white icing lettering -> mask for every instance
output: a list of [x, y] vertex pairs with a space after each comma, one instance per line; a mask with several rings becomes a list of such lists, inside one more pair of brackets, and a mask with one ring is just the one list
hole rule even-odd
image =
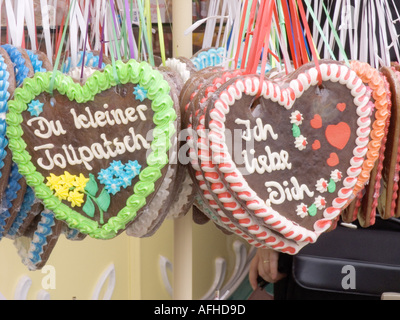
[[144, 111], [147, 111], [148, 109], [146, 105], [139, 105], [137, 108], [137, 110], [139, 114], [139, 116], [142, 121], [146, 121], [146, 117], [144, 113]]
[[[125, 119], [124, 113], [121, 109], [117, 109], [115, 110], [111, 110], [110, 112], [115, 120], [116, 124], [120, 125], [121, 124], [128, 124], [128, 121], [126, 117]], [[134, 110], [136, 110], [133, 108], [129, 108]], [[136, 119], [132, 121], [132, 122], [136, 120]]]
[[[150, 145], [147, 141], [143, 136], [139, 134], [135, 134], [134, 128], [130, 128], [128, 132], [132, 135], [130, 136], [125, 136], [124, 139], [124, 143], [128, 151], [132, 153], [133, 152], [136, 150], [141, 150], [141, 146], [142, 144], [145, 149], [150, 149]], [[129, 141], [132, 140], [132, 146], [129, 145]]]
[[[69, 146], [63, 145], [62, 148], [64, 151], [67, 157], [67, 161], [72, 165], [78, 165], [82, 163], [82, 160], [78, 159], [74, 148], [70, 144]], [[72, 154], [72, 158], [69, 151], [70, 150]]]
[[77, 129], [86, 128], [86, 129], [90, 127], [90, 124], [88, 123], [83, 123], [88, 121], [86, 117], [82, 114], [78, 116], [77, 115], [75, 111], [75, 109], [71, 109], [70, 112], [73, 116], [74, 120], [74, 124], [76, 128]]
[[34, 147], [34, 150], [37, 151], [46, 149], [45, 152], [45, 154], [49, 163], [48, 165], [45, 165], [43, 161], [43, 158], [39, 158], [38, 161], [39, 166], [46, 170], [52, 170], [54, 167], [54, 162], [52, 158], [48, 149], [52, 149], [54, 148], [54, 144], [47, 144], [42, 146], [36, 147]]
[[263, 174], [266, 172], [270, 173], [274, 171], [278, 171], [288, 169], [289, 171], [292, 167], [292, 165], [289, 161], [289, 155], [287, 151], [281, 149], [280, 153], [272, 152], [269, 146], [265, 146], [265, 150], [267, 154], [256, 157], [253, 156], [255, 151], [250, 149], [250, 153], [252, 156], [249, 156], [247, 150], [243, 150], [242, 153], [246, 169], [250, 174], [256, 172], [259, 174]]
[[[267, 205], [275, 204], [277, 205], [282, 204], [286, 201], [300, 200], [304, 200], [306, 194], [310, 198], [314, 198], [314, 192], [310, 191], [308, 187], [304, 184], [300, 185], [296, 177], [291, 177], [290, 181], [294, 187], [288, 188], [289, 184], [286, 180], [283, 184], [283, 187], [279, 182], [273, 181], [269, 181], [265, 182], [265, 186], [269, 195], [267, 202], [266, 200]], [[276, 190], [272, 189], [275, 188]]]
[[[94, 121], [94, 118], [89, 107], [86, 107], [85, 110], [87, 113], [89, 117], [89, 120], [91, 127], [96, 128], [98, 127], [98, 123]], [[108, 113], [107, 110], [106, 113]]]
[[[74, 108], [70, 109], [70, 112], [73, 117], [74, 123], [76, 129], [83, 129], [103, 127], [107, 125], [112, 126], [116, 125], [132, 123], [136, 121], [140, 118], [140, 120], [144, 121], [148, 120], [144, 112], [148, 110], [148, 107], [145, 105], [140, 105], [135, 108], [130, 107], [123, 110], [121, 109], [117, 109], [109, 111], [108, 110], [104, 111], [99, 110], [93, 113], [91, 109], [87, 106], [85, 109], [86, 114], [77, 114], [77, 112]], [[104, 108], [107, 109], [109, 105], [104, 105]]]
[[95, 118], [95, 120], [98, 125], [98, 126], [103, 127], [108, 123], [105, 120], [105, 116], [104, 112], [98, 111], [96, 111], [94, 116]]
[[266, 141], [268, 138], [268, 133], [274, 141], [278, 139], [278, 134], [275, 133], [271, 125], [267, 124], [263, 125], [262, 119], [258, 118], [256, 121], [256, 126], [252, 129], [250, 125], [250, 120], [235, 119], [235, 123], [237, 124], [246, 126], [246, 131], [242, 134], [242, 139], [246, 141], [251, 141], [253, 136], [256, 141], [260, 142], [261, 141]]
[[38, 147], [34, 147], [34, 151], [39, 151], [44, 150], [45, 158], [39, 157], [37, 162], [39, 166], [45, 170], [51, 170], [56, 166], [65, 169], [67, 164], [73, 166], [83, 164], [88, 171], [94, 170], [90, 163], [90, 162], [96, 159], [100, 160], [114, 158], [125, 153], [127, 151], [132, 153], [143, 148], [146, 149], [150, 149], [150, 145], [141, 134], [135, 134], [134, 128], [130, 128], [129, 133], [121, 141], [118, 137], [110, 141], [105, 134], [101, 134], [101, 139], [103, 140], [103, 144], [99, 143], [94, 143], [89, 146], [82, 146], [75, 148], [71, 145], [63, 145], [61, 149], [63, 152], [52, 155], [50, 151], [51, 151], [55, 148], [54, 144], [46, 144]]
[[54, 122], [53, 120], [50, 121], [43, 117], [36, 117], [27, 121], [28, 126], [33, 126], [33, 124], [37, 122], [39, 129], [34, 130], [34, 134], [38, 137], [44, 139], [48, 139], [53, 135], [59, 136], [62, 135], [66, 134], [66, 132], [63, 128], [60, 121], [58, 120]]

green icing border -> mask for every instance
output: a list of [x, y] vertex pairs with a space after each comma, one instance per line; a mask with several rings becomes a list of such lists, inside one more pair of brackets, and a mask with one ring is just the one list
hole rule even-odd
[[[17, 164], [20, 172], [26, 179], [28, 185], [34, 188], [36, 196], [42, 200], [46, 208], [53, 211], [57, 219], [65, 221], [70, 227], [97, 239], [110, 239], [116, 236], [118, 232], [125, 229], [127, 224], [135, 219], [137, 213], [146, 203], [146, 199], [154, 190], [155, 182], [162, 176], [161, 171], [168, 162], [168, 151], [171, 146], [171, 138], [176, 131], [174, 123], [177, 117], [170, 94], [170, 88], [160, 72], [154, 69], [146, 62], [139, 63], [133, 59], [124, 64], [121, 60], [116, 62], [116, 71], [121, 84], [131, 83], [138, 84], [147, 90], [148, 99], [152, 100], [153, 120], [156, 126], [153, 135], [154, 139], [151, 144], [151, 152], [147, 159], [148, 166], [139, 174], [139, 180], [134, 186], [134, 192], [128, 199], [126, 205], [116, 216], [109, 219], [107, 223], [101, 226], [96, 222], [80, 214], [60, 201], [44, 183], [45, 179], [41, 173], [37, 172], [36, 168], [31, 161], [31, 157], [26, 150], [26, 142], [22, 139], [23, 131], [21, 125], [23, 121], [22, 112], [28, 109], [27, 105], [37, 96], [43, 92], [50, 92], [50, 84], [52, 77], [52, 72], [36, 73], [34, 77], [25, 79], [22, 87], [15, 90], [14, 98], [8, 102], [9, 110], [6, 119], [7, 125], [7, 134], [9, 138], [9, 147], [13, 154], [13, 159]], [[54, 90], [79, 103], [91, 102], [97, 94], [117, 85], [114, 75], [112, 66], [108, 65], [103, 71], [96, 71], [86, 82], [83, 86], [73, 81], [71, 77], [58, 73], [55, 77]]]

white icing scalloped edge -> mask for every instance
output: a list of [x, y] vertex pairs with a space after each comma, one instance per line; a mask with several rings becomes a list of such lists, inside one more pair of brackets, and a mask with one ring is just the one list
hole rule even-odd
[[182, 78], [184, 83], [189, 80], [190, 76], [190, 72], [188, 68], [187, 69], [187, 64], [183, 62], [178, 59], [174, 58], [168, 58], [165, 63], [167, 67], [169, 67], [173, 70], [177, 72], [181, 77]]

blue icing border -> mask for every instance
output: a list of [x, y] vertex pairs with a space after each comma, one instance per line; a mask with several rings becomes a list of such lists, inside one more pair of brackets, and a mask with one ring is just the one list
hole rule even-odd
[[3, 197], [2, 210], [0, 214], [0, 241], [4, 236], [4, 229], [7, 224], [7, 220], [10, 216], [9, 210], [12, 206], [12, 202], [17, 196], [17, 192], [21, 189], [21, 185], [17, 182], [23, 177], [18, 171], [17, 164], [13, 163], [7, 187], [5, 192], [5, 196]]
[[[85, 62], [85, 66], [88, 67], [92, 67], [97, 68], [98, 66], [100, 57], [96, 55], [95, 55], [91, 52], [86, 52]], [[67, 73], [70, 71], [71, 67], [71, 57], [68, 57], [63, 65], [62, 71], [63, 73]], [[84, 52], [80, 51], [78, 56], [79, 60], [77, 64], [77, 67], [81, 67], [84, 54]], [[102, 69], [103, 69], [107, 66], [106, 65], [103, 61], [102, 65]]]
[[23, 57], [20, 51], [15, 47], [11, 45], [7, 44], [1, 46], [3, 47], [1, 48], [5, 49], [10, 57], [11, 61], [14, 63], [14, 67], [15, 75], [17, 83], [17, 87], [21, 85], [23, 81], [27, 76], [29, 72], [29, 68], [25, 65], [26, 60]]
[[77, 237], [80, 232], [78, 229], [74, 229], [70, 228], [71, 229], [66, 229], [68, 230], [64, 232], [65, 237], [69, 240], [73, 240]]
[[35, 73], [38, 72], [45, 72], [48, 71], [44, 68], [43, 67], [43, 63], [34, 52], [30, 50], [26, 50], [27, 53], [29, 57]]
[[0, 113], [4, 113], [8, 111], [7, 104], [8, 100], [10, 96], [9, 91], [8, 93], [9, 84], [8, 80], [10, 76], [9, 72], [7, 70], [7, 66], [2, 55], [0, 55], [0, 107]]
[[[12, 206], [12, 202], [17, 196], [17, 192], [22, 188], [18, 181], [24, 177], [18, 172], [18, 166], [13, 161], [11, 171], [1, 209], [5, 211], [0, 213], [0, 241], [4, 235], [4, 228], [6, 224], [6, 221], [10, 216], [9, 210]], [[19, 86], [27, 76], [29, 72], [29, 68], [25, 66], [26, 61], [19, 50], [16, 47], [6, 44], [1, 46], [8, 54], [11, 60], [14, 64], [14, 69], [17, 82], [17, 86]], [[7, 153], [5, 149], [8, 144], [8, 141], [5, 135], [6, 131], [6, 124], [5, 120], [0, 119], [0, 170], [4, 165], [4, 159]], [[42, 63], [32, 51], [26, 50], [33, 66], [35, 72], [39, 71], [47, 71], [41, 67]], [[23, 222], [20, 209], [18, 216], [18, 221], [14, 221], [12, 229], [14, 233], [14, 228], [17, 228], [17, 224]], [[8, 112], [7, 104], [5, 104], [4, 112]], [[0, 72], [3, 70], [0, 63]], [[2, 57], [3, 63], [7, 68]], [[26, 194], [24, 200], [26, 200]]]
[[32, 207], [32, 206], [35, 202], [36, 197], [34, 192], [32, 188], [28, 186], [27, 185], [27, 190], [25, 194], [24, 199], [19, 212], [9, 231], [8, 232], [7, 237], [14, 237], [17, 235], [19, 228], [20, 228]]
[[[0, 114], [5, 114], [8, 110], [8, 100], [10, 97], [10, 93], [8, 92], [9, 84], [8, 80], [10, 76], [9, 72], [7, 70], [7, 66], [5, 62], [4, 57], [0, 55], [0, 110]], [[0, 118], [0, 179], [2, 176], [1, 170], [4, 166], [4, 160], [7, 153], [5, 149], [8, 144], [8, 140], [6, 137], [6, 124], [5, 119]]]
[[[220, 65], [223, 61], [222, 57], [223, 57], [225, 53], [225, 49], [223, 47], [216, 49], [212, 48], [207, 51], [201, 52], [195, 57], [194, 56], [191, 60], [194, 64], [197, 70], [201, 70], [207, 67]], [[272, 68], [268, 63], [266, 67], [265, 73], [269, 72]], [[261, 65], [259, 65], [257, 69], [257, 73], [260, 74], [261, 72]], [[241, 61], [241, 59], [239, 59], [237, 68], [240, 69]]]
[[197, 56], [192, 58], [191, 60], [194, 64], [197, 69], [197, 70], [201, 70], [207, 67], [213, 66], [217, 66], [223, 62], [222, 56], [223, 57], [225, 53], [225, 48], [222, 47], [217, 49], [213, 48], [209, 49], [208, 51], [200, 52]]
[[47, 237], [52, 234], [52, 228], [55, 224], [55, 217], [53, 212], [44, 210], [41, 214], [42, 218], [38, 225], [33, 237], [30, 248], [28, 252], [28, 258], [31, 265], [35, 266], [41, 262], [42, 260], [41, 256], [43, 252], [43, 248], [47, 243]]
[[[271, 65], [267, 63], [265, 69], [265, 73], [267, 73], [271, 71], [272, 69]], [[261, 74], [261, 70], [262, 66], [259, 64], [257, 68], [257, 74]], [[242, 59], [240, 57], [238, 61], [237, 69], [240, 69], [241, 65], [241, 63]]]

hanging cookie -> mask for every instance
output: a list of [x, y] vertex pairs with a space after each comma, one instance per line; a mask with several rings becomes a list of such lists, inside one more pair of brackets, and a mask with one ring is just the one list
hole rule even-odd
[[31, 271], [41, 270], [47, 263], [54, 248], [57, 243], [62, 230], [63, 222], [55, 219], [53, 212], [44, 209], [36, 218], [22, 236], [18, 237], [14, 242], [15, 246], [23, 264]]
[[131, 59], [127, 64], [117, 60], [115, 68], [110, 64], [102, 71], [97, 71], [83, 84], [75, 83], [70, 77], [57, 73], [53, 76], [52, 72], [38, 73], [31, 79], [26, 80], [23, 87], [17, 90], [9, 106], [10, 111], [7, 116], [7, 130], [14, 161], [18, 164], [20, 173], [24, 175], [29, 186], [33, 188], [37, 197], [42, 200], [45, 207], [54, 212], [56, 219], [64, 221], [72, 228], [96, 238], [106, 239], [113, 238], [124, 230], [136, 217], [140, 209], [153, 198], [165, 177], [171, 138], [175, 131], [174, 123], [176, 115], [170, 95], [170, 87], [159, 72], [153, 69], [146, 63], [139, 63]]
[[[237, 201], [263, 225], [296, 242], [315, 242], [320, 234], [328, 230], [352, 195], [359, 175], [362, 170], [363, 158], [367, 154], [371, 121], [366, 88], [359, 77], [351, 69], [339, 63], [322, 61], [318, 69], [312, 62], [300, 68], [291, 76], [278, 83], [266, 80], [261, 84], [258, 76], [246, 76], [237, 78], [228, 82], [217, 91], [217, 97], [211, 102], [206, 120], [206, 127], [210, 129], [209, 137], [213, 160], [225, 185], [232, 193]], [[238, 141], [234, 139], [233, 150], [227, 146], [226, 133], [229, 129], [230, 133], [241, 132]], [[323, 81], [319, 86], [319, 76]]]
[[152, 200], [145, 205], [140, 211], [137, 218], [126, 228], [126, 235], [137, 237], [150, 237], [157, 231], [164, 221], [171, 209], [172, 204], [178, 195], [178, 182], [177, 177], [181, 168], [178, 158], [179, 148], [179, 144], [178, 137], [180, 133], [181, 125], [179, 99], [179, 95], [183, 84], [178, 74], [174, 71], [168, 68], [160, 67], [158, 69], [168, 83], [171, 89], [170, 95], [174, 103], [173, 103], [177, 117], [175, 123], [176, 132], [171, 138], [171, 147], [169, 151], [169, 162], [166, 168], [166, 175], [158, 191]]
[[14, 93], [16, 86], [16, 82], [14, 70], [14, 65], [7, 52], [4, 48], [0, 47], [0, 81], [1, 85], [0, 100], [0, 194], [2, 198], [8, 183], [8, 179], [11, 171], [12, 157], [11, 153], [8, 148], [8, 140], [6, 136], [6, 124], [5, 119], [8, 108], [8, 100]]
[[399, 110], [400, 102], [400, 98], [399, 94], [400, 90], [400, 72], [393, 67], [384, 67], [380, 70], [386, 77], [390, 85], [392, 104], [389, 130], [387, 138], [386, 147], [384, 157], [382, 175], [382, 191], [378, 203], [378, 210], [382, 219], [388, 219], [395, 216], [397, 197], [398, 199], [398, 186], [400, 167], [400, 159], [399, 155], [400, 145], [399, 141], [400, 135], [400, 128], [399, 121], [400, 114]]

